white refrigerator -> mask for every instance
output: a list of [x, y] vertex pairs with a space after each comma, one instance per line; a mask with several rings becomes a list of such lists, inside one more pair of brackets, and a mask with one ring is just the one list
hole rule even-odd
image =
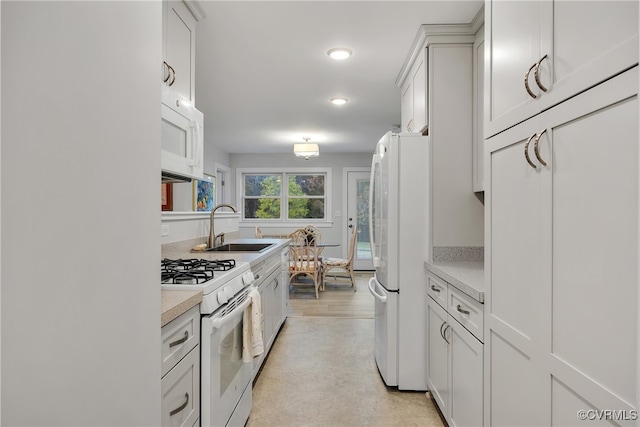
[[386, 385], [395, 386], [402, 390], [427, 390], [426, 377], [426, 291], [424, 275], [424, 261], [428, 259], [430, 164], [430, 149], [428, 137], [411, 134], [397, 134], [389, 132], [382, 137], [376, 147], [372, 162], [369, 199], [369, 214], [370, 234], [375, 275], [369, 282], [369, 289], [375, 300], [375, 359], [380, 373]]

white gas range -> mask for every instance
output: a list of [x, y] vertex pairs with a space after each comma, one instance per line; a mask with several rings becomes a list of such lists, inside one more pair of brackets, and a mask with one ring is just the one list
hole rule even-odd
[[200, 308], [201, 315], [200, 364], [201, 403], [200, 410], [202, 426], [245, 425], [252, 406], [251, 394], [252, 363], [244, 363], [242, 359], [242, 350], [243, 313], [250, 303], [249, 293], [255, 280], [248, 263], [230, 260], [178, 259], [173, 260], [165, 259], [161, 261], [162, 273], [161, 289], [166, 290], [202, 290], [203, 298]]

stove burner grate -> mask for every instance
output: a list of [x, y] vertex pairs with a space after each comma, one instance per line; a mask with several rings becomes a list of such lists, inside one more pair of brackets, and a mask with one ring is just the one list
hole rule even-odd
[[235, 260], [231, 259], [225, 260], [180, 259], [173, 260], [164, 258], [161, 262], [161, 283], [182, 284], [198, 284], [206, 282], [214, 278], [214, 271], [228, 271], [235, 267]]

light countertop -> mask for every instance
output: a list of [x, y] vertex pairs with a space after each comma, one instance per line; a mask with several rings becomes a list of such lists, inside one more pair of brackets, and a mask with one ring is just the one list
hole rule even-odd
[[425, 270], [431, 272], [467, 295], [481, 303], [484, 303], [484, 295], [485, 291], [484, 278], [484, 262], [460, 262], [424, 262]]
[[195, 291], [183, 290], [175, 291], [163, 290], [161, 293], [162, 308], [161, 321], [161, 327], [164, 326], [198, 304], [202, 301], [202, 291]]

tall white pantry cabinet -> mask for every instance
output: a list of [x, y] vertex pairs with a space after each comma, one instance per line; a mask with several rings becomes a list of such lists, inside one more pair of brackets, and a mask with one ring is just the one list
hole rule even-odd
[[486, 1], [485, 8], [485, 145], [485, 278], [484, 424], [505, 426], [596, 425], [639, 425], [638, 364], [640, 201], [638, 101], [638, 2], [589, 2], [557, 1], [521, 2]]

